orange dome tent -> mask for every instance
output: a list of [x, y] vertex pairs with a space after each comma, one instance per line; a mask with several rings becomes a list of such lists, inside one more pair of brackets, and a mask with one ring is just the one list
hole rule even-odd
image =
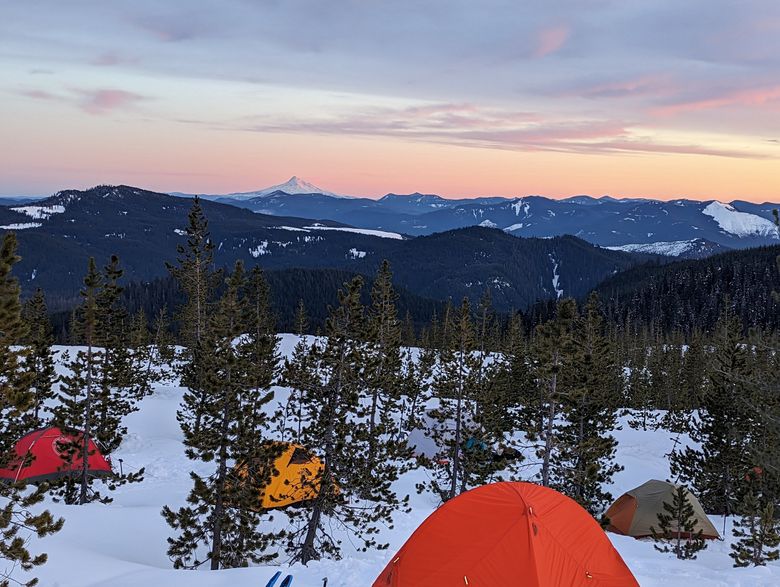
[[500, 482], [476, 488], [447, 502], [424, 521], [374, 582], [373, 587], [510, 587], [555, 587], [564, 585], [574, 587], [638, 587], [638, 583], [597, 522], [573, 500], [549, 488], [523, 482]]

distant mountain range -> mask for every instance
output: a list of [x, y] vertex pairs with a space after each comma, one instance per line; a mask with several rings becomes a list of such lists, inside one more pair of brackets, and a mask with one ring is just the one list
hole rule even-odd
[[[607, 277], [646, 261], [649, 255], [605, 249], [571, 236], [551, 238], [518, 238], [505, 231], [476, 226], [416, 238], [385, 230], [350, 227], [330, 220], [268, 215], [213, 201], [203, 201], [219, 267], [229, 267], [238, 259], [270, 269], [301, 268], [305, 269], [328, 268], [372, 275], [383, 259], [391, 260], [397, 284], [415, 295], [434, 300], [468, 297], [475, 302], [489, 289], [498, 310], [522, 309], [539, 300], [584, 294]], [[12, 229], [18, 234], [21, 262], [14, 268], [26, 295], [39, 286], [47, 292], [53, 309], [69, 307], [77, 298], [89, 255], [103, 265], [111, 254], [119, 254], [128, 281], [149, 280], [166, 275], [164, 262], [176, 259], [176, 246], [185, 242], [185, 228], [191, 200], [128, 186], [99, 186], [86, 191], [67, 190], [45, 199], [0, 209], [0, 233]], [[348, 201], [321, 195], [337, 202]]]
[[468, 199], [448, 199], [432, 194], [389, 194], [379, 199], [338, 196], [293, 176], [288, 182], [257, 191], [239, 194], [210, 195], [206, 198], [268, 215], [280, 215], [314, 219], [327, 219], [357, 227], [390, 231], [416, 236], [472, 226], [496, 228], [516, 236], [545, 238], [570, 234], [600, 246], [682, 257], [699, 257], [735, 248], [744, 248], [777, 243], [780, 239], [773, 221], [772, 210], [780, 207], [771, 203], [758, 204], [738, 200], [728, 203], [682, 199], [666, 201], [648, 199], [577, 196], [559, 200], [538, 196], [517, 198], [487, 197]]

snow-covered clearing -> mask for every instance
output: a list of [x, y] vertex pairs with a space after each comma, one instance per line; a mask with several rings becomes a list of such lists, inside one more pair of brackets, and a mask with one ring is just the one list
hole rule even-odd
[[33, 223], [17, 223], [6, 225], [1, 225], [0, 229], [9, 230], [22, 230], [41, 227], [43, 225], [40, 223], [31, 222]]
[[[61, 533], [32, 544], [34, 550], [49, 552], [49, 563], [35, 571], [43, 587], [263, 587], [276, 570], [294, 575], [293, 587], [320, 587], [327, 576], [329, 587], [369, 587], [389, 559], [438, 503], [431, 494], [418, 495], [414, 489], [415, 483], [427, 478], [424, 469], [411, 472], [399, 480], [398, 491], [411, 494], [412, 513], [398, 516], [394, 529], [383, 530], [383, 538], [391, 544], [388, 551], [358, 553], [345, 536], [343, 547], [344, 558], [339, 561], [328, 560], [290, 568], [281, 554], [279, 565], [220, 571], [175, 571], [166, 555], [166, 539], [171, 533], [160, 514], [163, 505], [180, 506], [191, 488], [190, 470], [206, 472], [211, 469], [184, 457], [180, 431], [175, 415], [183, 390], [174, 384], [156, 385], [154, 394], [144, 399], [139, 411], [126, 418], [129, 434], [121, 448], [112, 456], [115, 467], [121, 457], [125, 468], [147, 468], [143, 483], [124, 486], [112, 494], [114, 502], [108, 505], [69, 506], [51, 503], [45, 505], [67, 520]], [[728, 530], [726, 542], [713, 542], [695, 561], [678, 561], [670, 555], [656, 552], [651, 543], [609, 534], [610, 538], [642, 586], [687, 587], [694, 585], [745, 587], [780, 585], [780, 562], [759, 569], [734, 569], [728, 556], [730, 535]], [[651, 478], [664, 479], [670, 474], [665, 456], [675, 444], [676, 435], [663, 431], [637, 431], [624, 424], [615, 434], [619, 440], [618, 459], [625, 469], [616, 475], [612, 492], [615, 497]], [[297, 338], [291, 335], [282, 335], [282, 355], [290, 355]], [[287, 390], [275, 387], [276, 400], [285, 399]], [[272, 523], [285, 524], [286, 516], [279, 512]], [[712, 521], [720, 531], [723, 526], [722, 517]]]
[[61, 205], [52, 205], [48, 206], [23, 206], [10, 208], [17, 212], [22, 213], [34, 219], [48, 219], [51, 215], [65, 212], [65, 207]]
[[691, 250], [696, 246], [698, 241], [695, 239], [690, 240], [672, 241], [662, 241], [650, 243], [636, 243], [613, 246], [607, 246], [603, 248], [611, 250], [655, 254], [670, 256], [679, 256]]
[[332, 231], [336, 231], [347, 232], [372, 236], [397, 240], [403, 240], [403, 236], [397, 233], [379, 230], [347, 227], [339, 227], [325, 226], [317, 224], [304, 227], [309, 230]]

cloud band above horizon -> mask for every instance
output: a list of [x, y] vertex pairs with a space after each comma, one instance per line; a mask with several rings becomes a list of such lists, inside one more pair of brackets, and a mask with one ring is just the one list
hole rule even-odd
[[250, 190], [297, 173], [342, 193], [377, 196], [389, 191], [425, 191], [454, 196], [543, 194], [557, 197], [575, 194], [767, 200], [780, 199], [780, 5], [771, 0], [673, 2], [669, 0], [559, 0], [554, 2], [407, 0], [380, 3], [295, 1], [111, 2], [3, 2], [0, 23], [0, 106], [5, 122], [0, 127], [0, 194], [34, 194], [101, 183], [131, 183], [158, 190], [229, 192]]

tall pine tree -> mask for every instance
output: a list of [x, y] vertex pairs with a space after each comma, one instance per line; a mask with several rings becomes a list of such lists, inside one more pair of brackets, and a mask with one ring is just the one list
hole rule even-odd
[[[29, 369], [31, 352], [27, 347], [17, 346], [28, 335], [21, 315], [20, 292], [18, 283], [11, 273], [13, 267], [20, 259], [16, 253], [17, 244], [14, 233], [7, 233], [0, 244], [0, 467], [6, 467], [15, 459], [14, 444], [24, 430], [20, 424], [30, 412], [36, 409], [35, 373]], [[19, 485], [3, 483], [0, 487], [0, 560], [4, 561], [0, 576], [0, 586], [7, 587], [13, 582], [31, 586], [37, 584], [37, 580], [33, 578], [20, 579], [18, 571], [26, 573], [47, 562], [47, 554], [31, 554], [29, 544], [33, 534], [39, 538], [58, 531], [63, 526], [63, 520], [54, 518], [48, 510], [33, 512], [33, 507], [41, 502], [44, 497], [45, 487], [39, 487], [31, 491]]]
[[619, 370], [614, 361], [615, 352], [606, 334], [597, 294], [592, 294], [575, 326], [573, 341], [575, 349], [572, 359], [570, 386], [561, 400], [561, 423], [557, 432], [557, 449], [554, 454], [550, 480], [553, 487], [572, 498], [595, 516], [603, 512], [612, 500], [612, 495], [604, 488], [611, 484], [613, 475], [623, 469], [615, 460], [617, 441], [612, 434], [617, 425], [616, 413], [621, 399]]
[[[208, 229], [208, 221], [203, 211], [199, 198], [195, 197], [188, 218], [188, 224], [185, 230], [187, 238], [186, 245], [178, 245], [177, 250], [178, 255], [176, 264], [166, 263], [167, 268], [176, 281], [185, 301], [177, 316], [180, 327], [180, 337], [184, 350], [184, 355], [181, 364], [181, 383], [188, 389], [187, 393], [195, 399], [195, 404], [205, 404], [209, 398], [202, 381], [205, 376], [203, 364], [210, 359], [202, 355], [203, 349], [201, 342], [206, 333], [209, 323], [208, 317], [212, 303], [212, 296], [221, 278], [220, 272], [215, 271], [213, 260], [214, 247]], [[196, 431], [200, 426], [200, 420], [196, 419], [194, 424]]]
[[28, 328], [28, 333], [24, 340], [29, 352], [26, 359], [27, 370], [32, 371], [35, 375], [32, 386], [35, 396], [33, 409], [26, 416], [25, 429], [32, 430], [42, 427], [45, 423], [46, 413], [45, 403], [53, 398], [54, 392], [54, 385], [57, 380], [52, 347], [54, 340], [52, 327], [43, 291], [39, 288], [35, 293], [23, 306], [22, 313]]
[[[188, 505], [175, 510], [166, 506], [161, 513], [177, 534], [169, 539], [168, 553], [177, 568], [195, 568], [208, 561], [212, 570], [268, 562], [277, 555], [268, 550], [277, 536], [260, 528], [267, 513], [260, 506], [260, 495], [274, 471], [273, 461], [279, 454], [278, 444], [267, 442], [268, 418], [265, 407], [272, 399], [270, 387], [276, 355], [276, 338], [269, 330], [270, 319], [263, 292], [257, 288], [261, 283], [259, 273], [254, 276], [254, 291], [248, 296], [243, 264], [237, 262], [216, 309], [212, 312], [197, 344], [201, 355], [201, 378], [198, 383], [210, 400], [204, 403], [198, 395], [185, 394], [177, 416], [183, 430], [187, 458], [213, 464], [212, 472], [204, 477], [192, 472], [193, 487], [187, 499]], [[242, 477], [233, 470], [232, 463], [243, 465], [248, 474]]]
[[[84, 504], [93, 501], [111, 501], [92, 488], [93, 478], [89, 473], [90, 442], [95, 442], [104, 454], [109, 454], [119, 446], [127, 431], [122, 419], [136, 409], [135, 405], [139, 398], [138, 393], [127, 383], [130, 378], [127, 349], [120, 346], [125, 343], [113, 329], [123, 330], [124, 324], [117, 316], [123, 312], [118, 307], [119, 288], [116, 282], [121, 274], [117, 259], [114, 255], [103, 273], [98, 272], [94, 259], [90, 258], [82, 292], [82, 303], [76, 313], [76, 331], [85, 348], [78, 350], [73, 358], [66, 357], [68, 373], [62, 377], [58, 396], [59, 402], [54, 409], [54, 423], [76, 439], [63, 449], [68, 458], [81, 461], [80, 469], [64, 479], [57, 493], [68, 503]], [[104, 480], [110, 491], [124, 483], [142, 481], [144, 470], [133, 473], [112, 475]]]
[[558, 431], [563, 403], [568, 399], [571, 392], [571, 378], [574, 359], [574, 329], [578, 316], [576, 304], [573, 299], [565, 299], [558, 302], [555, 318], [537, 327], [532, 348], [538, 397], [533, 427], [527, 431], [529, 438], [537, 443], [537, 455], [541, 460], [540, 479], [543, 486], [550, 486], [553, 482], [553, 470], [555, 454], [559, 447]]
[[457, 311], [453, 310], [448, 306], [441, 324], [441, 342], [430, 374], [433, 403], [427, 433], [435, 442], [438, 452], [429, 464], [433, 473], [428, 484], [431, 490], [443, 501], [451, 499], [469, 488], [485, 483], [492, 472], [492, 449], [495, 439], [488, 435], [490, 431], [482, 428], [478, 417], [480, 392], [483, 388], [483, 356], [479, 351], [471, 308], [469, 300], [465, 297]]
[[742, 332], [742, 324], [728, 307], [719, 320], [712, 343], [715, 349], [713, 354], [709, 388], [703, 397], [698, 420], [692, 425], [691, 438], [696, 445], [674, 452], [671, 457], [672, 474], [689, 483], [694, 487], [705, 510], [716, 514], [731, 515], [737, 503], [741, 501], [740, 481], [752, 467], [748, 443], [749, 433], [757, 416], [742, 400], [751, 393], [750, 384], [753, 358]]
[[378, 525], [391, 525], [394, 511], [405, 507], [406, 497], [399, 499], [391, 487], [398, 476], [397, 468], [387, 466], [372, 457], [372, 448], [376, 448], [369, 433], [371, 393], [366, 384], [367, 377], [366, 326], [364, 309], [361, 303], [362, 279], [357, 277], [339, 292], [339, 306], [331, 311], [326, 324], [326, 339], [309, 345], [305, 357], [300, 355], [293, 368], [297, 376], [299, 412], [302, 423], [300, 441], [324, 461], [324, 466], [313, 479], [309, 480], [317, 496], [298, 511], [287, 510], [296, 528], [288, 539], [288, 548], [293, 558], [305, 564], [324, 555], [339, 556], [341, 543], [328, 529], [335, 522], [348, 529], [352, 540], [358, 540], [362, 549], [388, 547], [377, 540]]

